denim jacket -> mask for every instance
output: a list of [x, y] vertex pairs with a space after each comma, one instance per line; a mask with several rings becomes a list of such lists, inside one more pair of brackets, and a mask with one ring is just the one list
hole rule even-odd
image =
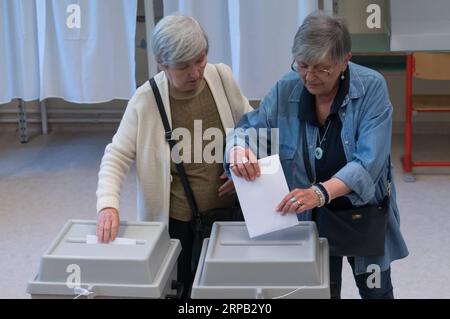
[[[386, 193], [387, 185], [386, 181], [388, 170], [389, 157], [391, 148], [392, 116], [393, 108], [389, 98], [388, 91], [384, 78], [377, 72], [350, 62], [350, 88], [339, 111], [339, 116], [342, 122], [341, 137], [347, 162], [334, 176], [344, 182], [352, 191], [347, 196], [354, 206], [379, 203]], [[251, 128], [267, 128], [269, 132], [258, 138], [263, 139], [276, 150], [276, 141], [271, 140], [271, 130], [278, 129], [278, 151], [284, 172], [290, 189], [299, 188], [306, 188], [310, 186], [303, 161], [301, 125], [305, 125], [298, 118], [303, 84], [297, 73], [291, 71], [279, 80], [262, 101], [258, 109], [246, 114], [236, 126], [244, 130]], [[392, 172], [390, 207], [385, 244], [385, 255], [378, 257], [355, 257], [355, 273], [360, 274], [367, 272], [367, 267], [372, 264], [380, 265], [381, 271], [386, 270], [392, 261], [408, 256], [408, 251], [399, 227], [400, 220], [396, 199], [395, 187]], [[249, 143], [241, 132], [235, 130], [227, 136], [225, 168], [229, 174], [228, 155], [229, 151], [234, 145], [249, 146], [256, 155], [258, 150], [253, 147], [254, 143]], [[310, 162], [314, 164], [314, 150], [319, 128], [305, 123]], [[298, 214], [298, 220], [311, 220], [311, 211]], [[313, 164], [312, 171], [315, 175], [315, 169]]]

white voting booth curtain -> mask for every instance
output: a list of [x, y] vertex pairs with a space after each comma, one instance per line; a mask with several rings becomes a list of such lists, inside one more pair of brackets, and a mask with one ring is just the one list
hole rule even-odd
[[209, 61], [213, 63], [221, 62], [229, 64], [244, 94], [251, 99], [261, 99], [281, 76], [290, 70], [292, 59], [291, 51], [294, 35], [305, 16], [318, 8], [318, 0], [285, 0], [281, 1], [265, 0], [173, 0], [164, 0], [164, 16], [175, 13], [192, 16], [198, 20], [208, 34], [210, 43]]
[[116, 98], [129, 99], [135, 91], [135, 41], [137, 0], [0, 0], [0, 103], [6, 103], [17, 97], [27, 101], [52, 97], [59, 97], [71, 102], [80, 103], [92, 103], [109, 101]]
[[39, 71], [36, 20], [34, 0], [0, 0], [0, 104], [7, 103], [16, 98], [20, 98], [26, 101], [35, 100], [39, 98]]
[[36, 0], [37, 7], [40, 73], [40, 99], [45, 99], [51, 97], [59, 97], [71, 102], [80, 103], [92, 103], [108, 101], [115, 98], [124, 99], [129, 99], [135, 91], [135, 40], [137, 1], [125, 0]]

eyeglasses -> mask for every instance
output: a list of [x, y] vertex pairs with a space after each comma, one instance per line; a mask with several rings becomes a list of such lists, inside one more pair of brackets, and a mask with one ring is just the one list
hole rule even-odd
[[326, 77], [330, 76], [331, 72], [333, 72], [328, 69], [319, 67], [314, 69], [310, 71], [308, 71], [308, 66], [302, 65], [298, 65], [298, 63], [294, 59], [291, 65], [291, 70], [292, 70], [299, 73], [303, 76], [305, 76], [308, 72], [313, 75], [319, 77]]

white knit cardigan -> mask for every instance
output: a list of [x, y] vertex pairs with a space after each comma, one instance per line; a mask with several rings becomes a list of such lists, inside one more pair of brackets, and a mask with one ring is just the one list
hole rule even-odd
[[[119, 127], [110, 144], [107, 145], [100, 167], [97, 191], [97, 212], [107, 207], [114, 207], [120, 212], [119, 204], [121, 187], [132, 163], [136, 161], [137, 185], [137, 219], [141, 221], [160, 221], [168, 223], [169, 214], [171, 178], [170, 171], [170, 153], [169, 146], [164, 137], [164, 129], [152, 90], [148, 81], [139, 88], [129, 102]], [[233, 128], [242, 116], [244, 114], [252, 109], [248, 101], [242, 94], [234, 79], [230, 68], [224, 64], [207, 64], [203, 75], [213, 95], [224, 129]], [[155, 77], [166, 111], [170, 124], [171, 122], [168, 82], [164, 72], [160, 72]]]

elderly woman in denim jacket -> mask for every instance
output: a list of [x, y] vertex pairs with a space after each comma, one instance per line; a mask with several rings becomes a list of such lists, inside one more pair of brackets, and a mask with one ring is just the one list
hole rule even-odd
[[[259, 109], [246, 114], [237, 126], [238, 130], [228, 137], [226, 152], [226, 168], [233, 170], [234, 174], [247, 180], [255, 180], [260, 174], [255, 147], [244, 138], [243, 131], [250, 128], [278, 129], [279, 144], [270, 139], [271, 133], [266, 134], [273, 153], [275, 148], [279, 145], [279, 155], [290, 190], [276, 208], [281, 214], [297, 213], [299, 220], [311, 220], [311, 210], [325, 204], [331, 209], [342, 209], [380, 202], [385, 194], [387, 173], [390, 169], [391, 127], [392, 107], [384, 78], [379, 73], [351, 62], [351, 41], [348, 29], [341, 20], [316, 12], [308, 16], [298, 30], [294, 40], [292, 51], [293, 56], [292, 71], [280, 79], [263, 100]], [[353, 271], [355, 280], [362, 298], [394, 298], [390, 272], [390, 262], [407, 256], [408, 251], [399, 229], [399, 215], [395, 197], [395, 188], [392, 187], [384, 256], [347, 256]], [[330, 256], [330, 285], [332, 298], [339, 298], [341, 288], [342, 256]], [[312, 160], [311, 168], [318, 184], [311, 187], [305, 168], [302, 151], [302, 125], [306, 125], [307, 146]], [[372, 264], [378, 265], [380, 270], [380, 284], [374, 286], [367, 283], [371, 273], [369, 269]], [[324, 203], [323, 199], [328, 197], [330, 202]]]

